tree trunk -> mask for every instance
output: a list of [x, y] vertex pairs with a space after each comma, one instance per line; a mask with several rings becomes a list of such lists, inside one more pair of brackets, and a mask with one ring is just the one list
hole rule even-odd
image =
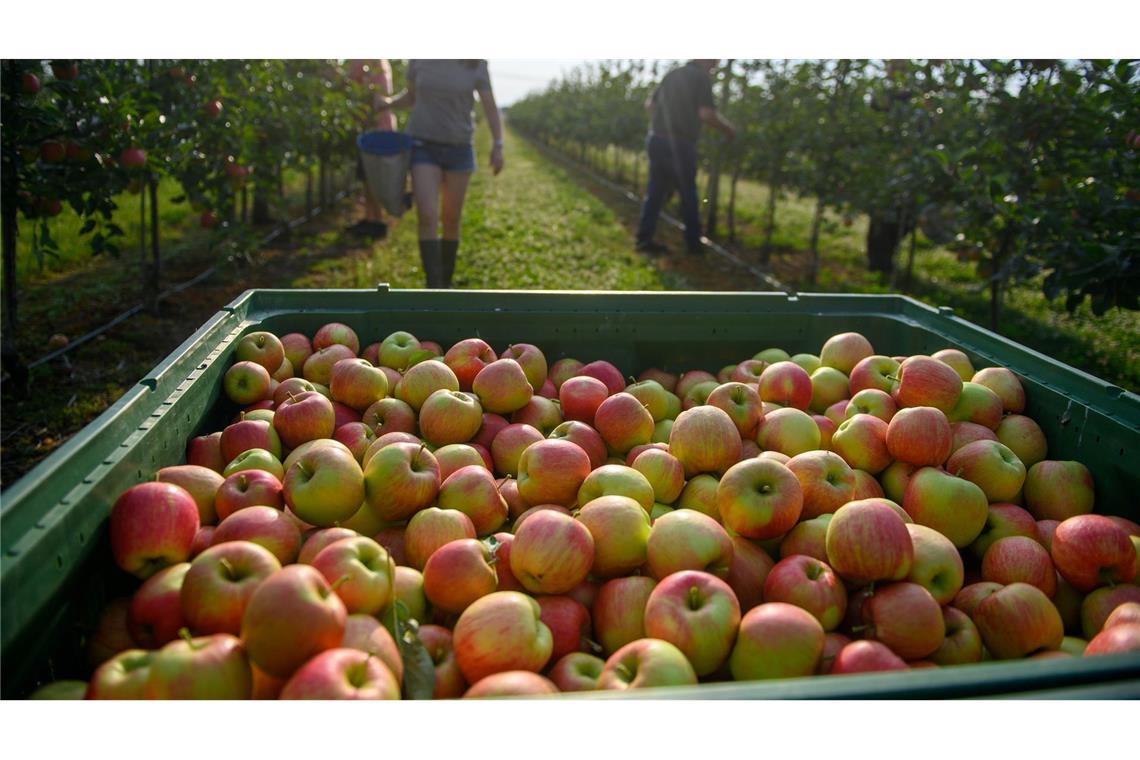
[[817, 197], [811, 229], [809, 246], [811, 257], [808, 278], [809, 283], [813, 285], [816, 284], [820, 266], [819, 235], [821, 226], [824, 207], [823, 201]]
[[327, 169], [325, 160], [322, 156], [318, 162], [318, 196], [319, 204], [323, 209], [327, 204], [328, 197], [327, 178]]
[[900, 238], [901, 225], [897, 217], [893, 218], [882, 215], [871, 214], [866, 241], [866, 251], [869, 271], [889, 274], [893, 271], [894, 258]]
[[313, 207], [313, 176], [311, 166], [307, 166], [306, 171], [305, 207], [305, 216], [307, 217], [311, 214]]
[[913, 228], [910, 234], [910, 242], [907, 265], [904, 278], [903, 289], [903, 293], [909, 293], [911, 288], [914, 264], [916, 252], [916, 245], [917, 229]]
[[[708, 212], [706, 222], [706, 235], [711, 238], [716, 237], [718, 216], [721, 155], [719, 149], [713, 156], [709, 172], [707, 189], [708, 205]], [[724, 75], [720, 93], [720, 106], [721, 112], [725, 110], [729, 101], [730, 94], [733, 59], [728, 59], [725, 65]]]
[[252, 210], [252, 221], [254, 225], [259, 225], [271, 224], [273, 220], [269, 209], [270, 205], [267, 197], [265, 193], [262, 189], [255, 187], [254, 192]]
[[[0, 194], [0, 214], [3, 226], [2, 238], [4, 315], [2, 336], [0, 340], [0, 362], [9, 375], [18, 396], [26, 397], [28, 390], [28, 371], [18, 352], [16, 336], [18, 323], [17, 244], [18, 236], [18, 213], [17, 203], [18, 191], [17, 172], [12, 168], [15, 150], [6, 145], [6, 154], [11, 150], [11, 154], [5, 155], [5, 168], [3, 172], [3, 190]], [[7, 86], [8, 71], [5, 71], [5, 90]]]
[[159, 312], [158, 294], [160, 293], [161, 269], [160, 240], [158, 204], [158, 187], [156, 181], [153, 176], [148, 179], [147, 188], [150, 204], [151, 261], [147, 297], [145, 302], [150, 313], [157, 316]]
[[726, 214], [726, 221], [728, 228], [729, 241], [736, 242], [736, 220], [735, 209], [737, 193], [737, 188], [740, 175], [739, 164], [733, 171], [730, 186], [729, 204]]
[[766, 216], [766, 222], [765, 237], [762, 248], [761, 255], [762, 262], [766, 264], [770, 261], [772, 242], [774, 231], [774, 224], [776, 208], [777, 191], [776, 189], [777, 185], [774, 181], [769, 187], [769, 192]]

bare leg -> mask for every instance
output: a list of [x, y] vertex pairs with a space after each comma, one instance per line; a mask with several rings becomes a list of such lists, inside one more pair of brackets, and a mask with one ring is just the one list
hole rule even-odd
[[443, 172], [443, 201], [442, 216], [443, 234], [441, 242], [442, 266], [442, 286], [446, 288], [450, 287], [456, 264], [463, 205], [471, 174], [467, 172]]
[[419, 247], [427, 288], [438, 288], [443, 286], [441, 246], [438, 229], [439, 225], [439, 198], [442, 173], [440, 167], [430, 164], [417, 164], [412, 167], [413, 191], [417, 213]]

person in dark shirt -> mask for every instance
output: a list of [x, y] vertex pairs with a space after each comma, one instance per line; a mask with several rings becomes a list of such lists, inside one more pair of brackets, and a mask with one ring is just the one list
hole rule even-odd
[[674, 189], [680, 196], [687, 252], [694, 254], [702, 253], [696, 177], [698, 161], [697, 142], [702, 122], [714, 127], [731, 139], [735, 137], [735, 127], [717, 111], [714, 105], [710, 73], [720, 61], [709, 59], [695, 59], [667, 74], [645, 104], [651, 115], [647, 147], [649, 167], [647, 192], [642, 207], [637, 236], [637, 250], [655, 255], [669, 252], [667, 248], [653, 239], [659, 213]]

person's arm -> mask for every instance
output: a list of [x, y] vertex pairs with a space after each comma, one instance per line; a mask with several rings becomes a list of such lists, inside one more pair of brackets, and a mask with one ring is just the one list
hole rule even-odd
[[490, 163], [494, 175], [500, 174], [504, 165], [503, 152], [503, 134], [501, 116], [492, 91], [489, 86], [477, 90], [494, 142], [491, 154]]
[[414, 62], [409, 62], [406, 71], [406, 87], [404, 91], [393, 97], [378, 96], [375, 101], [375, 108], [378, 110], [411, 108], [415, 102], [415, 67]]
[[736, 132], [736, 128], [730, 121], [714, 108], [706, 106], [701, 106], [698, 110], [698, 115], [701, 121], [723, 133], [729, 139], [734, 139]]

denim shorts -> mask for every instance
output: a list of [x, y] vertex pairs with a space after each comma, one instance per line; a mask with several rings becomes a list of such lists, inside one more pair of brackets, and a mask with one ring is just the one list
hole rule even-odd
[[411, 165], [424, 164], [433, 164], [448, 172], [474, 172], [476, 167], [475, 154], [473, 145], [467, 144], [451, 144], [415, 139], [413, 143], [411, 158]]

